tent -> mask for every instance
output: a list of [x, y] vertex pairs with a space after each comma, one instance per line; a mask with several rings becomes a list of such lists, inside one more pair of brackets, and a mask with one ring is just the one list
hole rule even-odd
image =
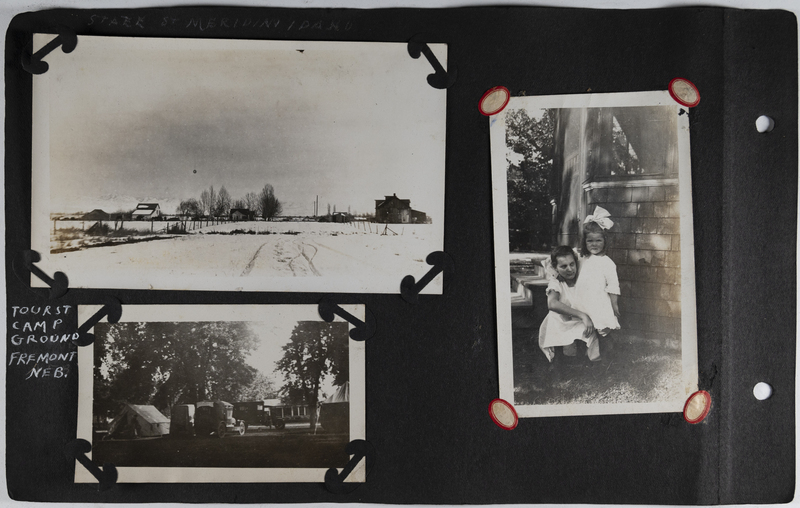
[[349, 411], [350, 407], [349, 398], [349, 382], [346, 382], [332, 395], [323, 401], [320, 406], [319, 422], [323, 430], [334, 433], [344, 433], [348, 432], [349, 426]]
[[106, 438], [122, 438], [145, 437], [160, 436], [168, 434], [170, 425], [169, 419], [166, 417], [152, 405], [142, 405], [126, 404], [125, 406], [111, 423]]

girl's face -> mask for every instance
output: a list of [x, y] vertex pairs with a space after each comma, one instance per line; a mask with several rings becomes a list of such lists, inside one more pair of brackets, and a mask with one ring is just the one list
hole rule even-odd
[[574, 279], [577, 273], [577, 267], [575, 257], [571, 255], [566, 256], [559, 256], [556, 258], [557, 262], [556, 266], [556, 270], [559, 275], [566, 280], [570, 280]]
[[602, 233], [587, 233], [585, 240], [586, 246], [589, 253], [593, 255], [597, 255], [601, 254], [604, 250], [605, 246], [605, 240]]

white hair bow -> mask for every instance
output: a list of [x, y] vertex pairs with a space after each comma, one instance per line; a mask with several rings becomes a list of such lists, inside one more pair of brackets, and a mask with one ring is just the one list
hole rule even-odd
[[589, 215], [585, 218], [584, 223], [594, 222], [598, 224], [601, 228], [605, 230], [609, 229], [613, 226], [614, 222], [610, 218], [610, 213], [606, 210], [600, 206], [596, 206], [595, 211], [593, 215]]

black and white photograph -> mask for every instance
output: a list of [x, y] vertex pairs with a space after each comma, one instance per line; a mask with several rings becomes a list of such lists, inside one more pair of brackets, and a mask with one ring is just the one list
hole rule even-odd
[[500, 397], [512, 403], [521, 417], [668, 412], [681, 412], [687, 397], [697, 390], [697, 345], [688, 113], [665, 92], [512, 97], [504, 110], [490, 119], [494, 206]]
[[[322, 482], [328, 468], [344, 469], [351, 458], [344, 449], [351, 440], [365, 439], [365, 390], [364, 343], [349, 339], [350, 324], [337, 317], [333, 322], [322, 321], [313, 305], [234, 306], [168, 305], [164, 306], [126, 306], [123, 320], [117, 323], [101, 322], [94, 326], [95, 343], [79, 349], [79, 407], [78, 436], [92, 443], [91, 457], [97, 464], [111, 463], [117, 467], [120, 483], [229, 482]], [[76, 483], [97, 481], [85, 468], [76, 467]], [[363, 460], [346, 481], [365, 482]], [[81, 306], [78, 313], [85, 320], [100, 307]], [[363, 317], [364, 306], [343, 306], [351, 315]]]
[[[71, 287], [141, 289], [397, 293], [403, 276], [422, 277], [430, 268], [424, 260], [429, 253], [443, 250], [446, 93], [426, 83], [432, 68], [425, 58], [410, 58], [406, 43], [384, 43], [138, 38], [79, 36], [75, 51], [48, 54], [49, 71], [33, 78], [33, 143], [32, 248], [41, 254], [43, 271], [66, 273]], [[431, 43], [431, 50], [446, 69], [447, 46]], [[422, 291], [441, 294], [440, 276]], [[37, 49], [54, 36], [37, 34], [33, 43]]]

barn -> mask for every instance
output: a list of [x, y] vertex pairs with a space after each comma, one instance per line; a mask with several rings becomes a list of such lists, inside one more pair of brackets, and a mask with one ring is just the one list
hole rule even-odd
[[161, 215], [160, 205], [157, 203], [139, 203], [136, 208], [132, 213], [132, 220], [152, 220], [160, 217]]
[[111, 215], [100, 209], [95, 209], [85, 214], [81, 218], [81, 220], [88, 221], [104, 221], [113, 220]]

